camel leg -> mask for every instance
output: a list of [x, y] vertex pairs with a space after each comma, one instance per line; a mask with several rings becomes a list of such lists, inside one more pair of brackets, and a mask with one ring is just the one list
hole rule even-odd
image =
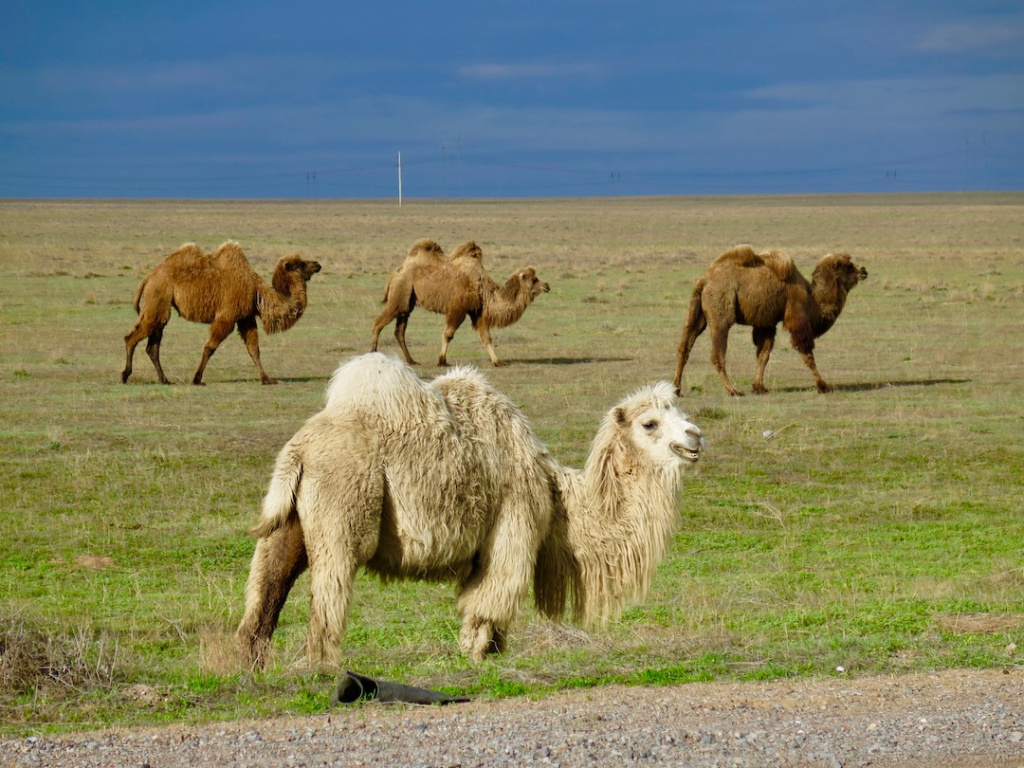
[[[366, 451], [362, 444], [354, 444], [341, 436], [332, 447], [332, 455], [323, 458], [336, 470], [326, 468], [304, 475], [296, 504], [304, 532], [309, 561], [311, 602], [306, 652], [310, 664], [337, 664], [340, 660], [340, 647], [353, 595], [357, 570], [372, 558], [379, 544], [384, 501], [384, 474], [374, 462], [374, 453]], [[362, 456], [366, 460], [361, 464], [352, 456]], [[346, 463], [340, 457], [350, 457]]]
[[303, 538], [303, 532], [297, 518], [293, 518], [281, 528], [270, 535], [257, 541], [246, 589], [246, 610], [236, 634], [245, 664], [249, 669], [262, 669], [265, 663], [272, 635], [276, 628], [281, 610], [296, 579], [309, 566]]
[[821, 376], [816, 366], [813, 351], [799, 351], [804, 362], [810, 370], [815, 379], [817, 388], [820, 393], [830, 393], [834, 391], [834, 388], [826, 383]]
[[705, 330], [707, 323], [704, 315], [700, 314], [695, 323], [686, 325], [683, 330], [683, 334], [677, 352], [677, 363], [674, 384], [675, 392], [678, 397], [681, 393], [681, 380], [683, 371], [696, 340]]
[[743, 396], [740, 392], [733, 386], [726, 371], [725, 363], [729, 329], [729, 325], [716, 325], [711, 328], [712, 338], [712, 345], [711, 362], [719, 374], [728, 393], [732, 396]]
[[170, 384], [162, 369], [159, 360], [159, 348], [162, 338], [163, 331], [170, 319], [171, 306], [169, 302], [165, 305], [150, 306], [142, 306], [138, 321], [129, 333], [125, 336], [126, 352], [126, 365], [122, 375], [122, 382], [126, 383], [132, 372], [133, 356], [138, 343], [144, 338], [148, 337], [147, 352], [154, 365], [159, 381], [164, 384]]
[[246, 318], [238, 322], [238, 331], [255, 366], [260, 376], [261, 383], [265, 385], [269, 385], [277, 383], [267, 375], [262, 365], [260, 355], [257, 324], [255, 318]]
[[488, 353], [492, 363], [496, 367], [502, 367], [507, 364], [498, 359], [492, 342], [489, 327], [480, 322], [477, 327], [478, 334]]
[[406, 362], [410, 365], [419, 365], [412, 357], [406, 345], [405, 334], [406, 329], [410, 315], [408, 314], [398, 315], [396, 323], [394, 334], [404, 355]]
[[438, 364], [441, 367], [447, 367], [449, 364], [447, 360], [447, 353], [448, 347], [456, 332], [463, 322], [465, 318], [465, 314], [458, 313], [446, 316], [446, 326], [443, 332], [441, 350], [439, 355]]
[[755, 394], [764, 394], [768, 391], [764, 386], [763, 381], [764, 373], [775, 341], [776, 327], [755, 327], [752, 332], [753, 341], [757, 349], [757, 360], [758, 366], [752, 389]]
[[378, 345], [379, 335], [382, 329], [388, 325], [395, 317], [387, 307], [378, 317], [374, 323], [372, 331], [372, 339], [371, 352], [378, 352]]
[[150, 358], [155, 368], [158, 378], [161, 383], [166, 385], [170, 383], [163, 371], [159, 356], [160, 345], [162, 340], [163, 327], [159, 326], [149, 336], [146, 349], [147, 354]]
[[458, 603], [463, 622], [460, 634], [460, 648], [476, 661], [480, 661], [489, 653], [500, 653], [504, 648], [506, 634], [532, 582], [535, 561], [541, 538], [535, 507], [544, 501], [521, 497], [506, 500], [496, 515], [496, 525], [478, 555], [478, 562], [468, 579], [460, 586]]
[[219, 320], [215, 320], [212, 324], [209, 339], [204, 347], [202, 359], [193, 379], [193, 385], [203, 385], [202, 379], [205, 368], [209, 360], [222, 342], [228, 337], [234, 328], [234, 323], [229, 321]]
[[126, 362], [122, 374], [122, 383], [126, 383], [132, 372], [133, 368], [133, 358], [135, 349], [139, 342], [147, 336], [147, 332], [143, 327], [141, 318], [124, 338], [126, 347]]
[[340, 662], [340, 643], [345, 630], [358, 564], [349, 553], [345, 553], [342, 546], [336, 546], [333, 552], [325, 551], [317, 554], [317, 560], [311, 563], [311, 594], [310, 619], [306, 649], [307, 659], [312, 664], [327, 664], [336, 667]]

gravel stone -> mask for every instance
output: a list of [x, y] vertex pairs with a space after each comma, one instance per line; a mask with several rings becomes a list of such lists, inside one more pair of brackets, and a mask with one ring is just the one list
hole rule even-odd
[[899, 676], [740, 683], [714, 683], [659, 687], [605, 686], [556, 694], [539, 699], [480, 700], [443, 707], [370, 703], [310, 717], [83, 733], [51, 738], [38, 736], [0, 742], [0, 766], [196, 768], [202, 766], [405, 766], [435, 768], [536, 765], [570, 768], [595, 765], [813, 767], [817, 768], [958, 766], [962, 768], [1024, 768], [1024, 667], [1001, 670], [957, 670]]

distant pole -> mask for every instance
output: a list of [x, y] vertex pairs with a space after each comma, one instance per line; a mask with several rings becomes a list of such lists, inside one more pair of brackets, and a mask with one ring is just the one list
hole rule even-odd
[[464, 182], [463, 172], [461, 162], [461, 137], [458, 137], [456, 146], [457, 158], [457, 165], [459, 177], [459, 181], [460, 197], [465, 199]]
[[402, 177], [401, 154], [399, 150], [398, 155], [398, 160], [397, 164], [398, 170], [398, 202], [400, 208], [402, 205]]
[[984, 190], [988, 190], [988, 173], [987, 150], [987, 132], [983, 132], [982, 137], [982, 146], [983, 156], [982, 175], [983, 183], [982, 185]]

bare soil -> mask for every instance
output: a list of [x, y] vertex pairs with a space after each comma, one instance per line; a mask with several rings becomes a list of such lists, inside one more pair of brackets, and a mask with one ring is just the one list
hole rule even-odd
[[762, 683], [714, 683], [659, 687], [604, 686], [532, 699], [481, 700], [441, 707], [371, 703], [336, 708], [320, 716], [84, 733], [54, 738], [33, 737], [0, 743], [0, 762], [5, 766], [396, 766], [615, 765], [736, 766], [940, 766], [1020, 768], [1024, 765], [1024, 667], [1001, 670], [956, 670], [891, 677], [836, 678]]

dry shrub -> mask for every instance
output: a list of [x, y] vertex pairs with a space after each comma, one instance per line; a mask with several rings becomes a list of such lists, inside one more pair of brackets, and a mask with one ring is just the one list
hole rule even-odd
[[16, 695], [51, 685], [75, 689], [111, 685], [118, 665], [118, 646], [102, 637], [93, 639], [83, 629], [68, 635], [52, 635], [31, 626], [18, 615], [0, 614], [0, 695]]
[[243, 670], [243, 662], [233, 632], [221, 629], [202, 628], [199, 633], [200, 641], [200, 668], [205, 673], [220, 675], [232, 674]]

